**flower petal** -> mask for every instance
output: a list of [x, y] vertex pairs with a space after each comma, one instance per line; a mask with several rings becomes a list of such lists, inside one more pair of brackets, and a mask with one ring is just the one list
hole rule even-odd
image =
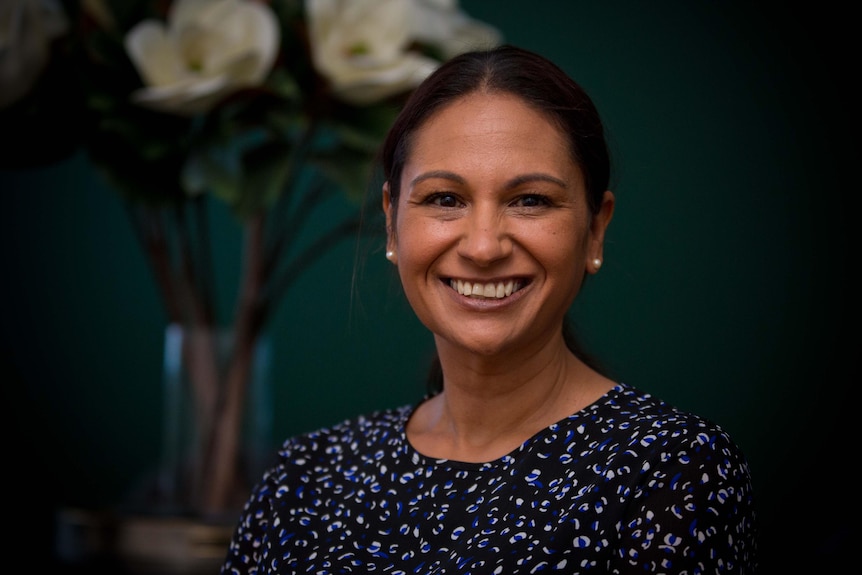
[[342, 100], [357, 105], [367, 105], [384, 99], [388, 97], [411, 90], [417, 86], [440, 65], [438, 61], [413, 54], [406, 53], [396, 60], [387, 65], [363, 70], [355, 67], [344, 72], [335, 88], [336, 93]]
[[201, 19], [201, 15], [205, 13], [207, 10], [222, 4], [231, 4], [237, 0], [174, 0], [170, 5], [167, 16], [167, 20], [171, 29], [176, 30], [197, 24]]
[[184, 115], [192, 115], [208, 111], [214, 105], [227, 94], [230, 83], [227, 76], [200, 79], [191, 79], [169, 85], [149, 87], [140, 89], [132, 94], [132, 101], [158, 111], [169, 112]]
[[497, 28], [472, 18], [459, 8], [455, 0], [410, 0], [410, 24], [411, 36], [419, 42], [436, 46], [442, 50], [444, 57], [448, 58], [471, 49], [489, 48], [497, 45], [501, 42], [502, 34]]
[[182, 70], [176, 49], [163, 24], [155, 20], [146, 20], [141, 22], [129, 31], [124, 40], [126, 51], [142, 78], [145, 84], [151, 86], [160, 86], [169, 85], [180, 80], [183, 76]]
[[[273, 12], [263, 5], [255, 2], [228, 1], [215, 4], [203, 14], [201, 22], [221, 41], [208, 56], [205, 69], [219, 69], [233, 67], [233, 75], [239, 83], [247, 83], [256, 84], [262, 82], [272, 67], [278, 52], [280, 37], [279, 25]], [[242, 60], [243, 67], [235, 65]]]

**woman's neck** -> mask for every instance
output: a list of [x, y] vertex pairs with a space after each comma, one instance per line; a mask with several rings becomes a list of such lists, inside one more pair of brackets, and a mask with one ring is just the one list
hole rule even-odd
[[541, 430], [591, 404], [613, 387], [613, 382], [594, 371], [573, 355], [562, 343], [526, 358], [513, 356], [490, 358], [462, 355], [440, 348], [440, 360], [444, 375], [444, 387], [441, 393], [420, 405], [408, 424], [407, 435], [413, 447], [426, 456], [470, 462], [491, 461], [509, 453]]

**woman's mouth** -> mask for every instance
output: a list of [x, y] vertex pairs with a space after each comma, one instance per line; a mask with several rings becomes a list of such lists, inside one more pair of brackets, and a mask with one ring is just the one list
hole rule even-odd
[[455, 290], [460, 294], [469, 297], [496, 299], [502, 299], [521, 289], [525, 284], [524, 280], [516, 279], [511, 279], [506, 281], [494, 282], [475, 282], [453, 279], [449, 279], [448, 282], [451, 288]]

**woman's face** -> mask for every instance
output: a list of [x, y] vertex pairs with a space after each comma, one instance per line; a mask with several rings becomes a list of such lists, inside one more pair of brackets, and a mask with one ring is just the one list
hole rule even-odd
[[438, 346], [450, 345], [488, 356], [514, 350], [533, 352], [561, 334], [562, 319], [580, 288], [585, 272], [596, 272], [594, 258], [601, 258], [603, 235], [613, 209], [613, 195], [607, 191], [601, 212], [594, 219], [590, 217], [581, 170], [571, 159], [567, 140], [546, 118], [513, 96], [476, 93], [460, 99], [435, 114], [416, 132], [403, 172], [397, 210], [391, 205], [388, 188], [384, 187], [384, 205], [389, 233], [388, 245], [398, 269], [405, 293], [418, 318], [435, 334]]

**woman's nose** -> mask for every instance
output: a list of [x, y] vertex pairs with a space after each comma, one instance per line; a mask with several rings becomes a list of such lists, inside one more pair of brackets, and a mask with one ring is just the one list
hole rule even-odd
[[464, 218], [464, 228], [458, 246], [459, 255], [468, 259], [480, 266], [487, 266], [510, 255], [512, 251], [512, 242], [504, 218], [494, 211], [485, 209], [473, 209], [468, 217]]

